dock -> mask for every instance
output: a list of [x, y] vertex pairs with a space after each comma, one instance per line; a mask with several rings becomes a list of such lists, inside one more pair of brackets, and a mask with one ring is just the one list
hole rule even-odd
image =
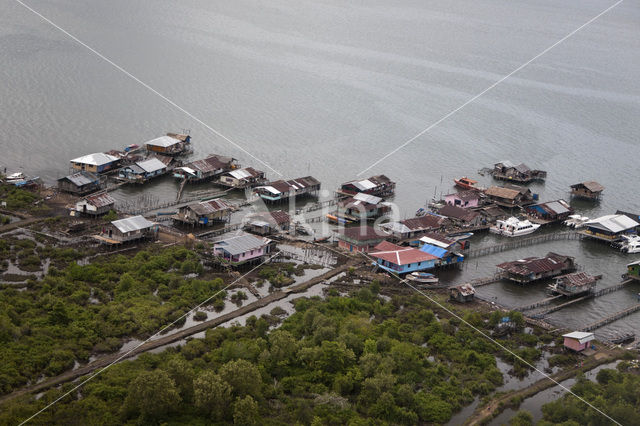
[[531, 316], [534, 318], [539, 319], [551, 313], [555, 312], [564, 308], [585, 300], [595, 297], [592, 293], [573, 299], [559, 305], [553, 306], [549, 308], [543, 310]]
[[559, 295], [547, 298], [538, 301], [531, 304], [515, 308], [515, 310], [522, 312], [535, 309], [539, 307], [545, 306], [553, 302], [554, 301], [564, 297], [563, 295]]
[[572, 240], [579, 240], [583, 238], [583, 235], [575, 231], [565, 231], [567, 232], [551, 233], [524, 238], [514, 237], [511, 241], [507, 241], [503, 243], [490, 246], [476, 248], [463, 252], [466, 259], [493, 254], [515, 249], [553, 241]]
[[609, 324], [619, 319], [623, 318], [632, 314], [640, 310], [640, 303], [615, 313], [600, 320], [590, 324], [580, 330], [586, 332], [591, 331]]

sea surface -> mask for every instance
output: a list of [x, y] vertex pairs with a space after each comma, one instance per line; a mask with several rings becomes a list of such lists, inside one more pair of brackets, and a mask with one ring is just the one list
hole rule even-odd
[[[272, 179], [314, 175], [328, 191], [357, 175], [376, 161], [527, 62], [612, 5], [615, 1], [489, 0], [380, 0], [165, 1], [27, 0], [29, 6], [100, 54], [104, 59], [13, 0], [0, 0], [0, 167], [42, 177], [49, 184], [69, 172], [69, 158], [141, 143], [170, 131], [189, 130], [197, 159], [211, 153], [232, 155], [244, 165], [265, 170]], [[506, 159], [548, 171], [547, 183], [531, 185], [542, 201], [568, 197], [569, 184], [595, 179], [607, 187], [601, 203], [573, 203], [580, 213], [592, 217], [621, 210], [640, 212], [640, 136], [640, 4], [626, 0], [359, 177], [383, 173], [399, 183], [393, 200], [408, 218], [430, 198], [451, 192], [453, 177], [476, 176], [479, 169]], [[605, 275], [598, 288], [619, 283], [626, 264], [640, 256], [623, 255], [600, 243], [585, 241], [562, 241], [471, 259], [462, 271], [449, 273], [445, 279], [459, 281], [493, 274], [496, 263], [553, 251], [574, 255], [585, 271]], [[636, 303], [640, 285], [634, 286], [551, 314], [550, 322], [575, 328]], [[545, 283], [528, 286], [500, 283], [478, 289], [480, 294], [508, 306], [519, 306], [545, 297]], [[144, 188], [144, 196], [160, 200], [175, 198], [178, 183], [167, 177]], [[596, 331], [603, 336], [639, 330], [640, 312]], [[473, 237], [473, 245], [498, 243], [500, 237], [488, 235]], [[128, 188], [115, 193], [120, 198], [142, 196], [141, 188]], [[489, 177], [478, 177], [485, 187], [492, 183]]]

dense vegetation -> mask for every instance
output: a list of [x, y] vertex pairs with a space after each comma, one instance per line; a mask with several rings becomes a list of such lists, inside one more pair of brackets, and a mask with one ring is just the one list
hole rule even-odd
[[[24, 292], [7, 285], [0, 293], [0, 393], [6, 393], [29, 382], [33, 382], [43, 375], [56, 375], [73, 366], [75, 361], [86, 362], [92, 353], [116, 351], [126, 338], [145, 338], [177, 318], [222, 287], [222, 280], [185, 279], [184, 275], [203, 272], [196, 254], [184, 248], [141, 251], [134, 255], [122, 255], [95, 260], [92, 264], [81, 266], [68, 260], [80, 258], [80, 254], [72, 249], [36, 248], [32, 240], [19, 240], [9, 243], [2, 239], [0, 243], [0, 255], [17, 258], [20, 266], [33, 257], [39, 262], [38, 256], [51, 257], [67, 264], [64, 268], [51, 267], [47, 275], [41, 280], [30, 279]], [[221, 293], [216, 301], [220, 304], [225, 294]], [[14, 255], [16, 246], [20, 251]]]
[[[595, 383], [582, 376], [571, 389], [575, 394], [586, 400], [621, 424], [628, 425], [637, 424], [640, 420], [640, 372], [636, 364], [635, 368], [631, 368], [629, 362], [623, 362], [618, 365], [618, 370], [606, 369], [599, 371]], [[572, 395], [567, 394], [556, 401], [543, 405], [544, 419], [539, 425], [562, 424], [567, 426], [590, 425], [610, 425], [611, 421]]]
[[6, 185], [2, 184], [0, 187], [0, 201], [7, 203], [5, 209], [12, 210], [29, 210], [34, 212], [46, 210], [46, 206], [42, 205], [36, 206], [35, 204], [40, 198], [38, 195], [31, 191], [19, 188], [13, 185]]
[[[39, 422], [60, 424], [77, 423], [77, 419], [94, 424], [151, 423], [155, 422], [201, 424], [233, 422], [239, 424], [317, 424], [444, 423], [457, 411], [479, 395], [487, 395], [503, 382], [495, 361], [496, 346], [455, 319], [439, 319], [426, 299], [419, 297], [396, 297], [388, 302], [376, 296], [379, 287], [375, 284], [348, 297], [330, 296], [326, 299], [297, 299], [295, 313], [275, 329], [270, 329], [268, 319], [251, 317], [244, 327], [217, 328], [208, 330], [204, 339], [192, 339], [185, 346], [169, 349], [159, 354], [144, 354], [135, 360], [118, 364], [84, 386], [81, 393], [74, 393], [41, 415]], [[57, 390], [51, 390], [38, 400], [17, 400], [3, 407], [0, 423], [13, 423], [28, 416], [73, 386], [68, 384]], [[491, 327], [489, 315], [473, 313], [466, 318], [487, 329]]]

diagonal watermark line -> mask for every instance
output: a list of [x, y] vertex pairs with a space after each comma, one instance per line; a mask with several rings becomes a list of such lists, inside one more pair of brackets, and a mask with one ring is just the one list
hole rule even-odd
[[205, 304], [210, 301], [233, 285], [276, 257], [280, 255], [280, 253], [276, 253], [264, 262], [256, 266], [232, 282], [209, 297], [196, 306], [192, 308], [183, 315], [131, 349], [126, 352], [110, 363], [106, 366], [92, 374], [87, 378], [59, 397], [20, 423], [20, 426], [29, 422], [37, 416], [83, 386], [87, 383], [120, 361], [126, 358], [129, 354], [145, 344], [155, 337], [160, 335], [166, 330], [173, 326], [178, 322], [186, 317]]
[[430, 125], [426, 128], [415, 135], [358, 173], [357, 176], [361, 175], [410, 144], [423, 135], [479, 98], [512, 76], [574, 35], [604, 15], [624, 1], [620, 0], [615, 3], [604, 10], [597, 15], [574, 30], [529, 60], [495, 82], [471, 98]]
[[[528, 362], [508, 348], [485, 333], [445, 306], [422, 291], [409, 283], [407, 279], [402, 279], [399, 275], [394, 272], [388, 271], [392, 276], [399, 280], [401, 284], [404, 284], [418, 293], [469, 327], [474, 331], [478, 333], [496, 345], [504, 351], [510, 354], [523, 363], [537, 372], [581, 401], [615, 424], [621, 426], [623, 425], [605, 413], [583, 398], [576, 394], [570, 389], [560, 383], [547, 374]], [[362, 252], [358, 252], [369, 260], [375, 262], [375, 259]]]
[[181, 106], [146, 83], [101, 53], [46, 17], [21, 0], [14, 0], [19, 4], [29, 11], [36, 15], [49, 24], [109, 64], [162, 99], [169, 104], [209, 130], [213, 133], [231, 144], [278, 175], [283, 176], [280, 172], [264, 161], [252, 154], [240, 145], [231, 139], [209, 125]]

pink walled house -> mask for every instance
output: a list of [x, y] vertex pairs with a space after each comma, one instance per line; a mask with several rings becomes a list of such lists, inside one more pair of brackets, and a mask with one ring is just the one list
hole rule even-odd
[[478, 191], [470, 190], [445, 195], [445, 201], [447, 204], [463, 208], [468, 208], [477, 207], [480, 203], [480, 199], [481, 195]]
[[590, 344], [595, 338], [594, 333], [588, 332], [584, 332], [576, 331], [571, 333], [565, 334], [563, 335], [564, 341], [564, 346], [574, 351], [579, 352], [589, 348]]
[[239, 265], [247, 262], [256, 261], [267, 255], [270, 251], [271, 247], [271, 240], [267, 238], [254, 236], [249, 234], [245, 234], [225, 239], [215, 243], [213, 249], [215, 255], [222, 258], [235, 265]]

